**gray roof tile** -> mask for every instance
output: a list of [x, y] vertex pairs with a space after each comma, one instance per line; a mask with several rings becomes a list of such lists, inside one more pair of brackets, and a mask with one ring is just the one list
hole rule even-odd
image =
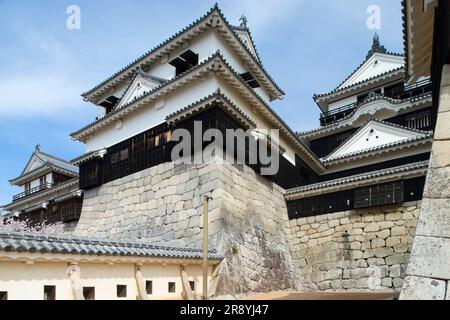
[[[139, 242], [114, 242], [90, 238], [50, 236], [27, 233], [9, 233], [0, 231], [0, 250], [6, 251], [31, 252], [73, 254], [109, 256], [132, 256], [153, 257], [186, 259], [202, 259], [202, 250], [198, 249], [177, 247], [161, 246], [157, 246]], [[220, 260], [224, 258], [217, 254], [216, 250], [209, 250], [209, 259], [214, 260]]]

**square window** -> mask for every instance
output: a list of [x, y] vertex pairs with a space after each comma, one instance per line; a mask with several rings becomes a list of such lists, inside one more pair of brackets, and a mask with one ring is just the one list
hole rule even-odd
[[190, 287], [193, 292], [195, 291], [195, 282], [193, 281], [189, 281]]
[[0, 301], [3, 300], [8, 300], [8, 292], [4, 291], [0, 291]]
[[95, 300], [95, 287], [83, 287], [83, 295], [86, 301], [87, 300]]
[[127, 296], [127, 286], [125, 285], [117, 285], [117, 297], [120, 298], [126, 298]]
[[150, 280], [148, 281], [146, 281], [146, 293], [150, 295], [153, 294], [152, 285], [152, 281]]
[[171, 293], [175, 293], [176, 291], [176, 286], [175, 282], [169, 282], [168, 285], [168, 292]]
[[55, 300], [56, 296], [56, 287], [54, 286], [44, 286], [44, 300]]

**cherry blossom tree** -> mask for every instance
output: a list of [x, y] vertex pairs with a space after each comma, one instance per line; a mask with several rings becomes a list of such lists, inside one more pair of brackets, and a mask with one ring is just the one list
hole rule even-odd
[[31, 224], [29, 220], [25, 220], [21, 221], [12, 217], [2, 218], [0, 216], [0, 232], [20, 232], [33, 233], [43, 235], [59, 235], [63, 234], [64, 230], [63, 224], [62, 222], [52, 223], [50, 224], [45, 221], [37, 224]]

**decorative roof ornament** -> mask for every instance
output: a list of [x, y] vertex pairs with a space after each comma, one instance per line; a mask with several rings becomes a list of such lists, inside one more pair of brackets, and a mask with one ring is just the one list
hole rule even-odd
[[35, 151], [40, 151], [40, 144], [39, 143], [35, 145]]
[[242, 15], [239, 20], [241, 22], [240, 25], [242, 27], [247, 28], [248, 19], [247, 18], [245, 15]]
[[380, 43], [379, 35], [376, 33], [375, 32], [373, 39], [372, 47], [371, 48], [368, 53], [366, 57], [366, 60], [370, 58], [374, 53], [387, 53], [387, 49]]

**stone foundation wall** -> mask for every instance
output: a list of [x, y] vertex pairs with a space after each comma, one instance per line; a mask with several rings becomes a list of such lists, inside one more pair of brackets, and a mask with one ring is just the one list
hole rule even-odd
[[401, 289], [415, 233], [421, 203], [420, 201], [374, 208], [349, 211], [298, 219], [290, 221], [294, 250], [294, 254], [299, 270], [299, 278], [302, 284], [311, 290], [378, 290], [388, 291]]
[[441, 82], [440, 100], [429, 168], [424, 190], [423, 203], [411, 256], [411, 260], [408, 266], [407, 274], [400, 298], [405, 300], [416, 299], [450, 300], [450, 124], [450, 65], [445, 65], [443, 71]]
[[226, 257], [216, 273], [213, 289], [217, 295], [237, 297], [245, 293], [287, 289], [292, 288], [298, 289], [295, 264], [291, 256], [290, 230], [283, 190], [245, 166], [237, 166], [214, 163], [202, 165], [177, 165], [166, 163], [117, 180], [85, 192], [82, 213], [74, 234], [78, 236], [87, 236], [112, 239], [142, 240], [153, 244], [176, 245], [201, 248], [202, 234], [203, 195], [210, 194], [213, 198], [209, 205], [210, 219], [209, 231], [211, 247], [215, 248]]

